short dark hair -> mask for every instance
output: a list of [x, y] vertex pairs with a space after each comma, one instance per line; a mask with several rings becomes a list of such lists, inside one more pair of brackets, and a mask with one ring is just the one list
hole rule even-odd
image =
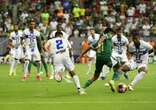
[[114, 32], [112, 28], [106, 28], [104, 32], [104, 34], [106, 34], [110, 32]]
[[60, 37], [58, 36], [63, 35], [63, 33], [58, 31], [55, 33], [55, 37]]

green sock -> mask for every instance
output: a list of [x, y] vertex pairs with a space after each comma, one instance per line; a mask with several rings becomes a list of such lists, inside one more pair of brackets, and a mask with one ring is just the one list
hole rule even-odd
[[32, 63], [30, 62], [28, 66], [28, 71], [30, 74], [31, 71]]
[[43, 65], [46, 73], [48, 73], [48, 65], [49, 64], [45, 63]]
[[36, 62], [33, 62], [33, 64], [37, 69], [37, 73], [39, 74], [41, 70], [41, 66], [40, 63]]
[[86, 88], [90, 86], [93, 82], [93, 80], [88, 80], [85, 84], [83, 88]]
[[118, 80], [120, 78], [121, 74], [121, 72], [114, 72], [112, 79], [113, 80]]

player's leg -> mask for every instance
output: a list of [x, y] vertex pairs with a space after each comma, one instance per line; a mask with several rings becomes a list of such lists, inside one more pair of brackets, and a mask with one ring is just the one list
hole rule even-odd
[[110, 68], [108, 66], [104, 65], [102, 69], [102, 72], [100, 74], [100, 78], [101, 80], [105, 80], [107, 76], [110, 71]]
[[94, 74], [94, 75], [91, 79], [87, 80], [84, 86], [82, 87], [85, 88], [86, 88], [90, 86], [93, 82], [97, 80], [102, 70], [103, 66], [105, 62], [100, 58], [102, 57], [97, 57], [96, 62], [95, 69], [96, 67]]
[[94, 58], [90, 57], [88, 63], [87, 62], [88, 70], [86, 74], [90, 74], [92, 71], [92, 66], [94, 63]]
[[16, 66], [18, 62], [18, 59], [14, 58], [13, 57], [10, 68], [9, 76], [16, 75]]
[[46, 77], [49, 78], [49, 75], [48, 64], [47, 64], [43, 55], [41, 55], [41, 61], [45, 70], [46, 74]]
[[24, 66], [24, 74], [22, 78], [23, 81], [27, 80], [28, 74], [29, 73], [28, 70], [28, 66], [30, 62], [30, 60], [29, 59], [25, 59]]
[[65, 67], [69, 72], [69, 73], [71, 76], [73, 80], [73, 82], [74, 82], [77, 89], [80, 95], [83, 94], [87, 94], [85, 92], [81, 87], [79, 77], [75, 72], [74, 69], [75, 68], [73, 63], [71, 59], [69, 58], [71, 57], [64, 57], [64, 58], [63, 62], [62, 62]]
[[39, 52], [37, 52], [32, 56], [33, 58], [32, 57], [33, 61], [33, 62], [36, 66], [37, 71], [36, 80], [41, 80], [41, 74], [40, 76], [41, 72], [41, 57]]
[[129, 90], [133, 90], [133, 88], [139, 81], [143, 79], [143, 78], [147, 72], [147, 68], [146, 64], [142, 64], [144, 65], [140, 65], [140, 67], [138, 67], [138, 72], [136, 76], [135, 76], [133, 80], [129, 85], [128, 88], [129, 86]]

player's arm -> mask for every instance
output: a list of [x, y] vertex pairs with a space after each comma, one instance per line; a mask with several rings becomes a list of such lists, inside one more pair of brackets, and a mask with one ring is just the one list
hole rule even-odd
[[9, 49], [14, 48], [14, 45], [12, 43], [12, 35], [10, 34], [7, 46]]
[[128, 60], [130, 60], [134, 54], [134, 52], [130, 43], [127, 47], [127, 56]]
[[49, 40], [44, 44], [44, 50], [49, 53], [50, 53], [51, 49], [50, 50], [51, 44]]
[[97, 51], [97, 49], [101, 47], [104, 43], [106, 39], [106, 36], [102, 34], [101, 36], [100, 34], [100, 37], [98, 41], [90, 47], [92, 48], [92, 49], [96, 51]]

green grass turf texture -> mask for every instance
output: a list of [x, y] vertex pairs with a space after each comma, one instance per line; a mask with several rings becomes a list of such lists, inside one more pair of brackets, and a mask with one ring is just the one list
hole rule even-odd
[[[123, 94], [117, 93], [112, 93], [110, 89], [104, 86], [104, 82], [105, 84], [111, 78], [112, 74], [111, 72], [105, 81], [100, 80], [97, 81], [89, 87], [86, 91], [88, 95], [79, 96], [75, 88], [74, 84], [70, 84], [64, 81], [59, 83], [54, 80], [47, 80], [44, 73], [42, 76], [43, 80], [41, 81], [35, 81], [35, 68], [32, 68], [32, 74], [29, 80], [22, 82], [20, 79], [22, 75], [22, 69], [21, 65], [18, 65], [17, 70], [17, 76], [12, 78], [8, 77], [9, 69], [9, 65], [2, 65], [1, 63], [0, 68], [0, 110], [156, 110], [156, 64], [150, 64], [148, 73], [144, 79], [136, 85], [135, 90], [131, 92], [129, 91]], [[76, 64], [76, 71], [80, 77], [81, 85], [83, 85], [87, 79], [93, 75], [86, 75], [87, 70], [87, 66], [82, 64]], [[124, 82], [127, 84], [133, 79], [134, 75], [136, 75], [136, 71], [134, 71], [129, 73], [130, 80], [128, 81], [123, 78], [123, 75], [120, 79], [120, 82]]]

